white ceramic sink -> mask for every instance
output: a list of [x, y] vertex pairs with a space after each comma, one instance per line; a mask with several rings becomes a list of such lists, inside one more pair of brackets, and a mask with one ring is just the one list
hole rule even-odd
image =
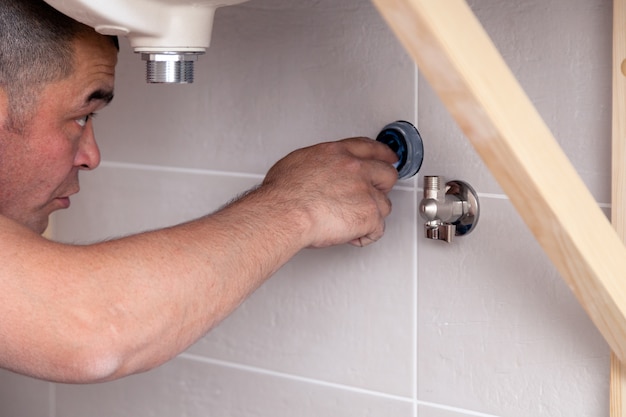
[[51, 5], [65, 14], [96, 29], [99, 33], [129, 37], [131, 45], [136, 52], [158, 52], [173, 51], [204, 52], [210, 44], [214, 13], [218, 7], [242, 3], [247, 0], [45, 0]]

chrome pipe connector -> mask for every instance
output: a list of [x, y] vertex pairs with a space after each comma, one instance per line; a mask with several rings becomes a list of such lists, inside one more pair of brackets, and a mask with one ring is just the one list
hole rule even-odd
[[458, 180], [447, 182], [443, 188], [443, 178], [439, 176], [424, 176], [424, 197], [420, 203], [420, 215], [425, 221], [425, 238], [436, 240], [442, 240], [450, 243], [454, 236], [462, 236], [468, 234], [475, 228], [479, 215], [479, 204], [477, 194], [469, 184]]
[[149, 83], [159, 83], [184, 84], [193, 83], [194, 79], [194, 64], [201, 52], [170, 52], [148, 53], [143, 52], [141, 56], [146, 63], [146, 81]]

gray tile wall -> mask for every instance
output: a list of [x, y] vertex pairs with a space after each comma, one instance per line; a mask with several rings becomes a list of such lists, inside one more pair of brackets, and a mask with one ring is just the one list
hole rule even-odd
[[[175, 360], [155, 370], [111, 383], [86, 386], [53, 385], [0, 372], [0, 417], [197, 416], [227, 417], [348, 416], [449, 417], [608, 416], [609, 350], [496, 183], [374, 9], [368, 0], [256, 0], [218, 11], [211, 49], [198, 63], [194, 86], [145, 86], [142, 63], [123, 44], [115, 102], [95, 120], [104, 162], [99, 170], [82, 176], [82, 191], [70, 210], [55, 217], [57, 238], [82, 243], [175, 223], [210, 212], [256, 183], [273, 162], [295, 148], [322, 141], [357, 135], [375, 136], [384, 124], [399, 118], [417, 122], [425, 140], [426, 158], [419, 180], [403, 181], [392, 193], [394, 208], [383, 240], [365, 249], [342, 247], [300, 253], [215, 330]], [[600, 0], [472, 0], [471, 5], [600, 204], [608, 208], [610, 184], [610, 81], [611, 3]], [[480, 192], [483, 211], [476, 232], [450, 245], [424, 240], [417, 210], [422, 175], [439, 174], [468, 181]]]

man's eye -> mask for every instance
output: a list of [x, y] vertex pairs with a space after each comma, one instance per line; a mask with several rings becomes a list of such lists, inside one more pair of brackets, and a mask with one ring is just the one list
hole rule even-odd
[[89, 119], [93, 117], [94, 115], [95, 114], [91, 113], [89, 114], [77, 119], [75, 119], [75, 121], [79, 126], [84, 127], [85, 127]]

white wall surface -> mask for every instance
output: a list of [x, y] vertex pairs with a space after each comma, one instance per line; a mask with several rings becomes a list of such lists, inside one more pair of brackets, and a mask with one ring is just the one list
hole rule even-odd
[[[340, 247], [300, 253], [229, 318], [180, 357], [153, 371], [110, 383], [86, 386], [54, 385], [0, 372], [0, 417], [199, 416], [224, 417], [361, 416], [384, 417], [513, 417], [608, 416], [609, 350], [491, 176], [368, 0], [255, 0], [217, 12], [212, 48], [198, 61], [194, 86], [150, 86], [143, 83], [143, 64], [122, 43], [115, 101], [95, 120], [104, 162], [98, 170], [82, 175], [82, 191], [70, 210], [56, 215], [56, 235], [60, 240], [81, 243], [171, 224], [208, 213], [260, 181], [271, 164], [291, 150], [317, 142], [357, 135], [375, 136], [384, 124], [401, 118], [419, 123], [427, 155], [419, 178], [400, 183], [392, 193], [394, 211], [388, 221], [386, 237], [369, 248]], [[608, 208], [610, 184], [610, 76], [611, 2], [600, 0], [472, 0], [471, 5], [600, 204]], [[417, 210], [422, 175], [438, 174], [468, 181], [481, 194], [482, 216], [475, 232], [450, 245], [424, 240]]]

